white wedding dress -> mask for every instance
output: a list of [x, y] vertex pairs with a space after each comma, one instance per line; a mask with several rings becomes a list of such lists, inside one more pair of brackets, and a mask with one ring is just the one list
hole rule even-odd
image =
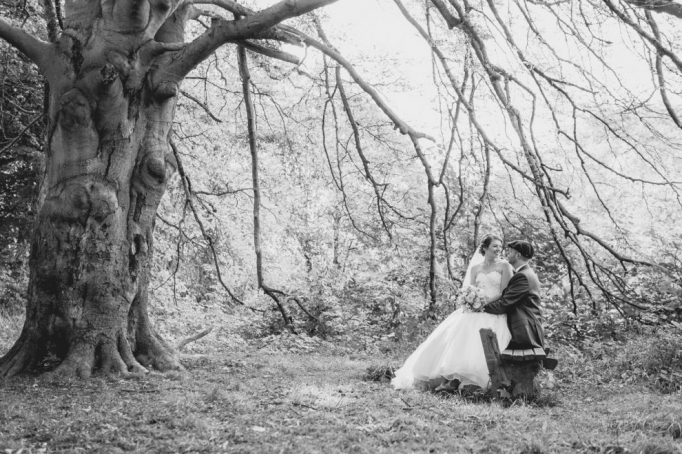
[[[447, 317], [409, 357], [401, 368], [396, 372], [391, 384], [397, 389], [421, 388], [437, 386], [443, 378], [448, 380], [459, 379], [462, 385], [476, 385], [486, 389], [490, 386], [489, 373], [481, 341], [479, 330], [483, 328], [490, 328], [496, 333], [500, 350], [504, 350], [512, 338], [507, 325], [506, 315], [497, 315], [478, 312], [464, 312], [461, 307]], [[496, 271], [486, 274], [478, 274], [475, 284], [489, 297], [501, 294], [501, 273]]]

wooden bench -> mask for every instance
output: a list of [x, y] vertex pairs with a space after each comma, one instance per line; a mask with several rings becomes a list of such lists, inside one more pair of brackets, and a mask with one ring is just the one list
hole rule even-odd
[[530, 349], [507, 349], [501, 352], [501, 359], [516, 362], [530, 361], [538, 359], [539, 360], [545, 359], [547, 356], [544, 350], [540, 348], [534, 348]]
[[491, 379], [491, 392], [503, 397], [523, 397], [531, 399], [539, 396], [540, 390], [535, 379], [543, 366], [543, 361], [548, 362], [547, 368], [553, 369], [556, 365], [556, 360], [550, 360], [544, 350], [540, 348], [524, 349], [507, 349], [500, 353], [496, 335], [491, 329], [480, 329], [480, 335]]

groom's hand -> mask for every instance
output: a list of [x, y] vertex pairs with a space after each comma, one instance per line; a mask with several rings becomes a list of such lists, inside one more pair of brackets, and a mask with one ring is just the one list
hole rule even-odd
[[505, 314], [506, 312], [505, 307], [500, 302], [501, 298], [499, 298], [495, 300], [490, 302], [483, 307], [483, 311], [487, 313], [496, 314]]

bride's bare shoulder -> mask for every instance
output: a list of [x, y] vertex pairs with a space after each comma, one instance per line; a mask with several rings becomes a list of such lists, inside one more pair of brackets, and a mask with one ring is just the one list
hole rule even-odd
[[505, 260], [500, 260], [495, 264], [496, 270], [497, 270], [501, 271], [499, 272], [513, 270], [513, 268], [510, 263]]

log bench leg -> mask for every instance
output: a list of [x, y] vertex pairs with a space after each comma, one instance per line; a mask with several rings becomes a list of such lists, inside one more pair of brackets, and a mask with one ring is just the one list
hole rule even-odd
[[540, 389], [535, 380], [541, 368], [541, 360], [518, 362], [503, 360], [502, 361], [496, 335], [491, 329], [481, 329], [480, 334], [491, 380], [491, 392], [502, 395], [510, 394], [514, 398], [527, 398], [531, 399], [539, 396]]
[[496, 335], [491, 329], [480, 329], [480, 335], [491, 381], [491, 391], [496, 392], [500, 389], [507, 389], [511, 387], [511, 383], [503, 366]]
[[502, 360], [502, 366], [512, 384], [511, 396], [515, 398], [533, 398], [538, 397], [540, 393], [540, 389], [536, 381], [536, 378], [541, 368], [541, 360], [522, 362], [515, 362]]

